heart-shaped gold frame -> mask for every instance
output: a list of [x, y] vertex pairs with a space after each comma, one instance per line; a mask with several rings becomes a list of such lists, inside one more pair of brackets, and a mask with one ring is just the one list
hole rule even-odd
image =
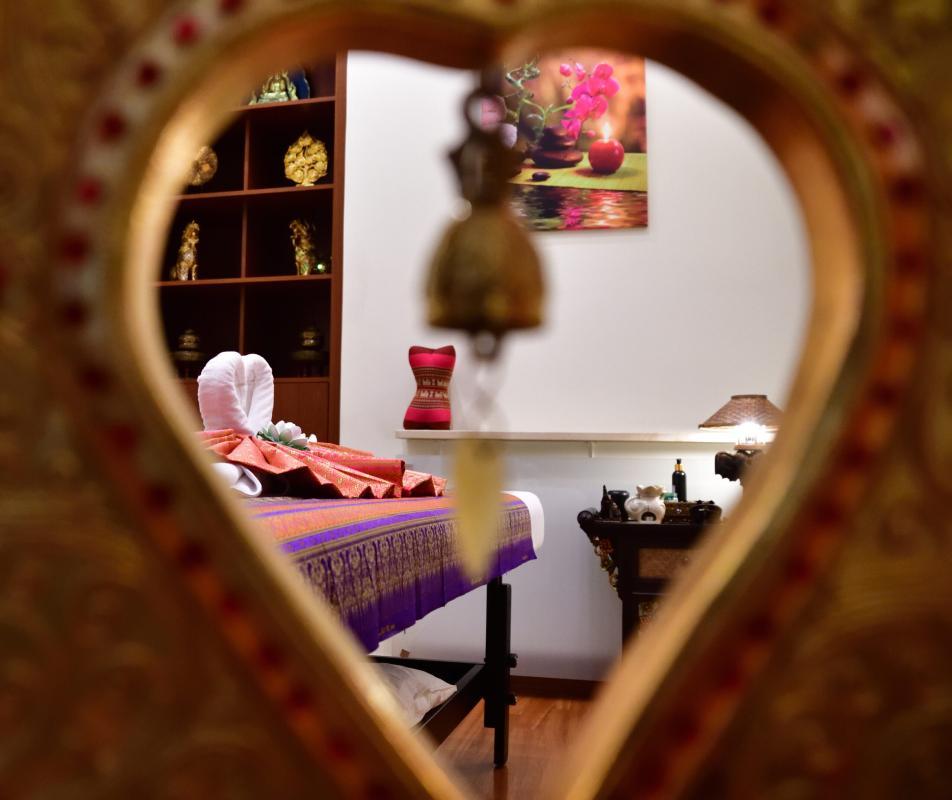
[[[951, 401], [926, 381], [931, 369], [949, 371], [948, 332], [927, 310], [949, 286], [938, 255], [946, 230], [936, 216], [949, 168], [933, 145], [946, 108], [921, 109], [908, 78], [920, 74], [942, 86], [941, 60], [889, 59], [893, 20], [854, 4], [837, 19], [818, 4], [760, 0], [646, 0], [521, 2], [289, 0], [156, 0], [102, 21], [92, 0], [46, 18], [16, 11], [3, 21], [8, 53], [42, 52], [43, 95], [27, 94], [34, 73], [2, 79], [11, 141], [32, 141], [33, 163], [13, 143], [0, 149], [0, 171], [21, 188], [49, 168], [68, 165], [68, 175], [4, 221], [15, 277], [5, 288], [1, 334], [10, 358], [10, 384], [0, 392], [0, 413], [12, 429], [2, 441], [9, 599], [0, 606], [3, 675], [15, 675], [11, 702], [58, 697], [52, 716], [30, 720], [1, 750], [0, 795], [25, 796], [49, 783], [135, 795], [204, 793], [210, 785], [237, 796], [462, 797], [424, 742], [407, 732], [355, 647], [210, 478], [158, 342], [151, 283], [184, 164], [259, 76], [300, 56], [349, 48], [387, 51], [472, 69], [524, 48], [588, 43], [638, 52], [672, 66], [730, 103], [756, 125], [787, 171], [803, 207], [815, 264], [813, 317], [784, 429], [726, 532], [679, 583], [657, 624], [628, 649], [547, 796], [765, 796], [794, 779], [826, 787], [847, 785], [867, 740], [853, 729], [846, 743], [800, 736], [803, 725], [830, 732], [838, 685], [800, 684], [794, 678], [850, 654], [861, 633], [891, 624], [899, 607], [910, 621], [952, 620], [952, 599], [935, 579], [935, 554], [917, 548], [950, 490], [944, 432]], [[15, 419], [41, 418], [51, 438], [21, 444], [42, 454], [19, 459]], [[917, 664], [924, 669], [948, 654], [949, 638], [920, 636]], [[754, 734], [766, 724], [787, 725], [799, 736], [785, 749]], [[839, 24], [864, 28], [878, 35], [871, 59]], [[875, 707], [883, 720], [908, 706], [881, 687]], [[107, 45], [116, 33], [136, 34], [135, 43], [120, 60]], [[856, 610], [871, 589], [904, 604], [875, 603], [864, 616]], [[918, 484], [908, 469], [914, 453], [930, 467]], [[927, 721], [952, 719], [943, 707], [922, 709]], [[81, 111], [88, 122], [77, 131], [65, 121]], [[889, 546], [904, 542], [898, 570]], [[952, 696], [952, 677], [934, 683]], [[28, 140], [30, 124], [50, 128]]]

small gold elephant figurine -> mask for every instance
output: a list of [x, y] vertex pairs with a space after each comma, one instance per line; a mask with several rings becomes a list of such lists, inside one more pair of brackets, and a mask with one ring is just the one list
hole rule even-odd
[[199, 240], [199, 224], [193, 220], [186, 225], [182, 235], [176, 262], [171, 271], [171, 279], [181, 281], [196, 280], [198, 263], [197, 256], [197, 248]]

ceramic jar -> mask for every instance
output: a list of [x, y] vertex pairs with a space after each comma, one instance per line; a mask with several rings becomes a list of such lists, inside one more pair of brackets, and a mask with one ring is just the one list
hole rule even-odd
[[656, 485], [643, 486], [639, 485], [637, 489], [637, 495], [626, 502], [624, 506], [630, 521], [645, 523], [660, 523], [664, 517], [666, 508], [662, 496], [664, 492], [663, 487]]

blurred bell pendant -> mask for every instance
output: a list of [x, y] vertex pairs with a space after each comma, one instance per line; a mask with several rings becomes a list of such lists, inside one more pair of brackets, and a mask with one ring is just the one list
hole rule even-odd
[[508, 331], [535, 327], [541, 324], [544, 293], [541, 264], [525, 229], [513, 216], [509, 208], [509, 178], [522, 158], [522, 154], [506, 146], [495, 130], [484, 130], [475, 118], [480, 112], [480, 103], [486, 99], [496, 100], [492, 87], [493, 76], [484, 75], [482, 84], [463, 103], [469, 130], [466, 139], [450, 156], [459, 178], [461, 194], [469, 204], [469, 213], [462, 219], [451, 223], [441, 240], [432, 259], [427, 287], [428, 322], [434, 326], [465, 331], [471, 334], [490, 333], [498, 339]]
[[543, 283], [539, 259], [523, 228], [504, 207], [497, 205], [476, 205], [465, 219], [452, 223], [438, 245], [432, 264], [427, 291], [428, 319], [431, 325], [465, 331], [471, 333], [488, 332], [499, 336], [512, 330], [536, 327], [542, 322]]

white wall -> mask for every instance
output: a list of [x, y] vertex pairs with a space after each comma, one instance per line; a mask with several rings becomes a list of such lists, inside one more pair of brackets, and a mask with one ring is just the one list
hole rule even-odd
[[[782, 407], [804, 330], [809, 290], [807, 244], [792, 192], [767, 148], [743, 120], [697, 87], [659, 64], [648, 64], [649, 222], [646, 230], [559, 232], [533, 235], [545, 263], [549, 292], [548, 325], [540, 332], [511, 337], [496, 422], [513, 430], [598, 431], [689, 431], [736, 392], [764, 392]], [[462, 136], [459, 101], [471, 86], [472, 76], [388, 56], [354, 54], [348, 65], [341, 436], [343, 442], [388, 456], [404, 451], [393, 436], [415, 387], [405, 354], [409, 346], [456, 343], [460, 356], [454, 382], [456, 419], [473, 374], [463, 338], [425, 327], [422, 288], [428, 258], [456, 203], [455, 181], [444, 155]], [[616, 652], [619, 608], [574, 521], [578, 509], [595, 503], [603, 481], [624, 489], [645, 481], [667, 482], [674, 456], [686, 456], [692, 494], [730, 503], [737, 489], [712, 476], [712, 448], [619, 448], [605, 458], [590, 459], [584, 446], [517, 445], [509, 448], [509, 485], [538, 492], [548, 513], [545, 558], [514, 573], [516, 649], [523, 651], [525, 673], [596, 677]], [[455, 602], [418, 625], [404, 638], [417, 651], [466, 651], [475, 641], [453, 635], [482, 614], [482, 592]], [[433, 445], [412, 445], [408, 457], [416, 465], [447, 471]], [[543, 621], [559, 619], [557, 629]]]

